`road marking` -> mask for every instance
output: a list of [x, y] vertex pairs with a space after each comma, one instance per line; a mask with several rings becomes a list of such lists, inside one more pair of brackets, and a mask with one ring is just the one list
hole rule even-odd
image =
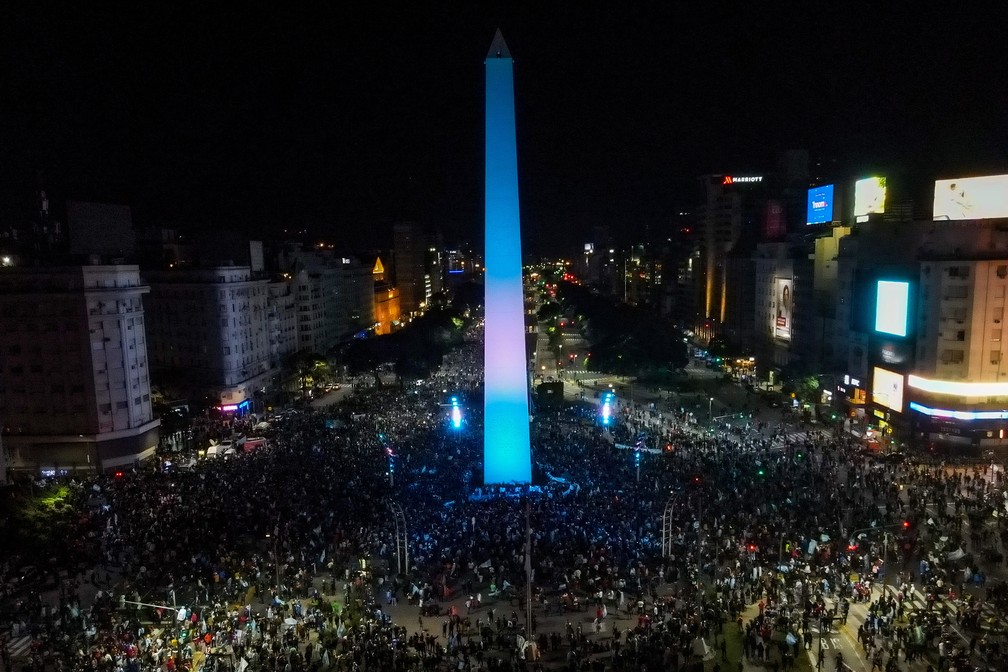
[[9, 653], [12, 658], [20, 658], [24, 653], [27, 658], [27, 651], [30, 647], [32, 642], [31, 636], [24, 636], [9, 642], [8, 649]]

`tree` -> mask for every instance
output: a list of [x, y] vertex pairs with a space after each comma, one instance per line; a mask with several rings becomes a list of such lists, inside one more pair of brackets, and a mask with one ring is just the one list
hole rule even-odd
[[297, 378], [302, 398], [306, 398], [308, 387], [316, 381], [321, 381], [323, 377], [327, 375], [329, 370], [327, 360], [316, 353], [308, 351], [300, 351], [292, 355], [288, 360], [287, 365], [294, 373]]
[[548, 322], [554, 320], [562, 315], [563, 313], [561, 306], [555, 302], [547, 302], [541, 306], [538, 312], [537, 317], [540, 322]]

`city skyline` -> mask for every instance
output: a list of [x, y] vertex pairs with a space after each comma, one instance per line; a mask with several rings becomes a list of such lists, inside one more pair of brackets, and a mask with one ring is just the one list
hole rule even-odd
[[[993, 17], [955, 17], [872, 8], [873, 21], [861, 26], [857, 13], [770, 14], [764, 8], [688, 14], [669, 10], [628, 17], [586, 9], [484, 10], [472, 7], [454, 12], [329, 12], [267, 15], [47, 14], [43, 8], [20, 8], [8, 26], [7, 60], [14, 68], [4, 121], [8, 159], [4, 162], [0, 212], [7, 219], [22, 214], [40, 170], [53, 197], [124, 203], [133, 207], [138, 225], [215, 225], [260, 232], [304, 228], [371, 247], [387, 243], [392, 221], [414, 220], [478, 241], [482, 209], [482, 72], [475, 66], [498, 25], [516, 53], [516, 80], [523, 93], [517, 111], [519, 175], [526, 246], [543, 253], [570, 249], [574, 232], [600, 223], [629, 234], [665, 226], [674, 211], [697, 203], [697, 174], [772, 169], [779, 151], [805, 147], [826, 172], [846, 174], [901, 164], [940, 177], [1000, 171], [1008, 164], [1003, 90], [983, 83], [999, 81]], [[938, 24], [955, 53], [934, 46], [933, 27]]]

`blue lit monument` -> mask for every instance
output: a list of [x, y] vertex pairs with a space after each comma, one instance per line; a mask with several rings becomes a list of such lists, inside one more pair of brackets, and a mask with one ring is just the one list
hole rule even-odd
[[514, 102], [513, 61], [499, 29], [494, 38], [485, 62], [486, 81], [485, 198], [485, 380], [484, 483], [531, 483], [531, 467], [527, 365], [525, 338]]

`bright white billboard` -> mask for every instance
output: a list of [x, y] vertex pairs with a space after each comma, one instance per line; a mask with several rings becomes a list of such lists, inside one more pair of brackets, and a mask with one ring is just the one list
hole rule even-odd
[[855, 186], [855, 195], [853, 216], [858, 217], [866, 216], [870, 214], [881, 214], [885, 212], [886, 182], [886, 177], [870, 177], [856, 181]]
[[877, 284], [877, 295], [875, 329], [876, 332], [902, 337], [907, 336], [909, 297], [909, 283], [904, 281], [896, 281], [880, 280]]
[[934, 221], [966, 220], [1008, 217], [1008, 174], [977, 177], [939, 180], [935, 182], [933, 217]]
[[873, 375], [872, 402], [898, 412], [902, 412], [903, 408], [904, 384], [904, 375], [875, 366]]
[[791, 340], [793, 306], [792, 285], [792, 280], [788, 278], [775, 278], [775, 312], [773, 324], [773, 331], [775, 338], [787, 341]]

